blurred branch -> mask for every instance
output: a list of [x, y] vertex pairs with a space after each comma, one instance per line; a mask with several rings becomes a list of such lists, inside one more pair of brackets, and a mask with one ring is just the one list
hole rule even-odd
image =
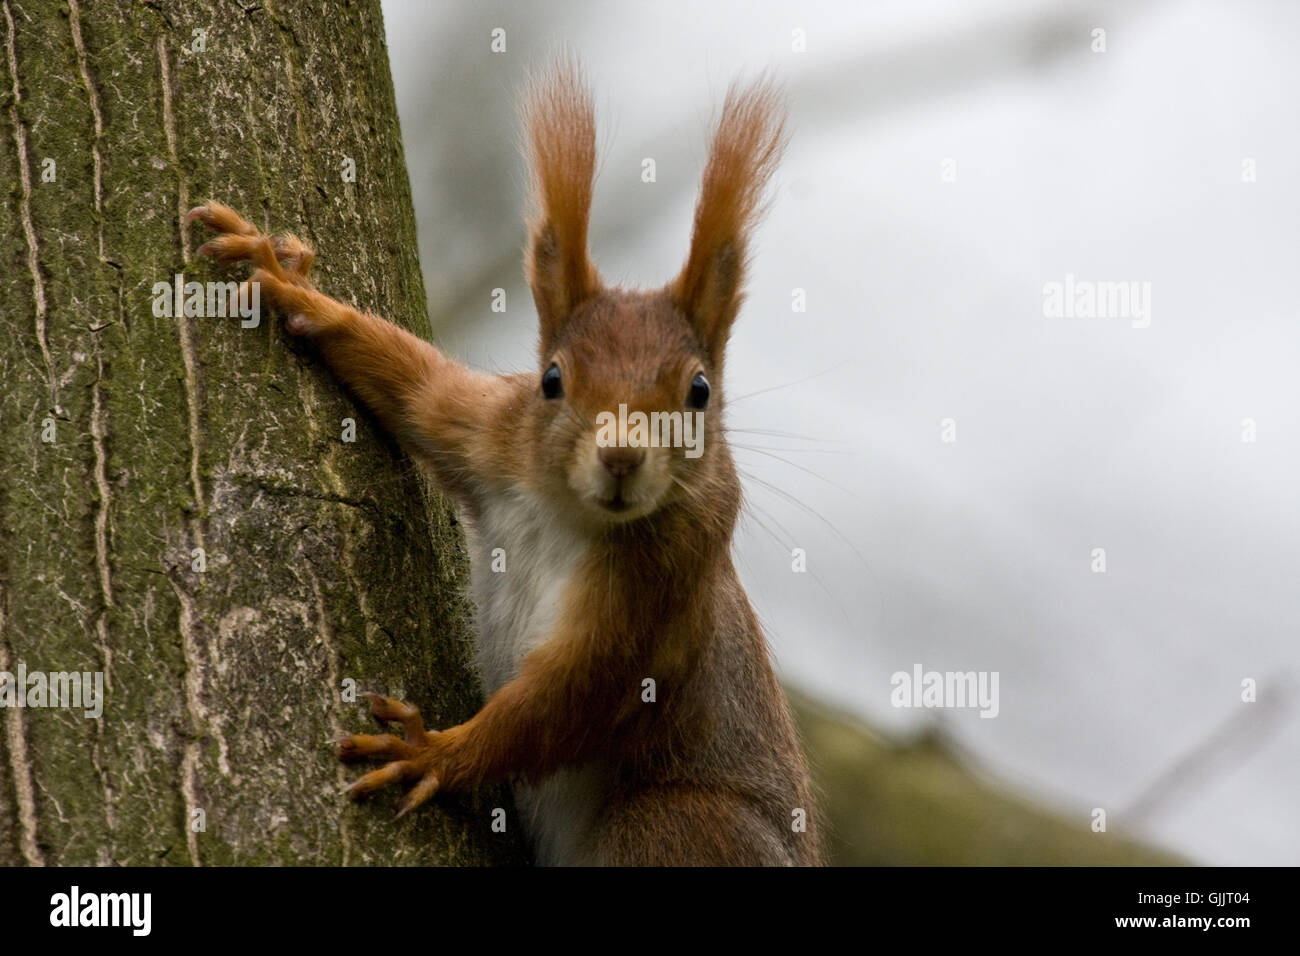
[[1229, 763], [1241, 761], [1250, 751], [1260, 748], [1280, 726], [1288, 704], [1286, 689], [1288, 682], [1279, 674], [1259, 685], [1257, 702], [1239, 708], [1206, 737], [1149, 781], [1119, 817], [1130, 828], [1142, 827], [1160, 809], [1192, 791], [1203, 788], [1214, 775], [1223, 771]]

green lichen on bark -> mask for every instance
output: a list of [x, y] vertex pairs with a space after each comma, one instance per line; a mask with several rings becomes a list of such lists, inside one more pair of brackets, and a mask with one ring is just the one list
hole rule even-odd
[[[449, 507], [328, 375], [307, 347], [287, 342], [276, 315], [247, 330], [231, 319], [154, 317], [152, 287], [179, 272], [196, 281], [237, 277], [194, 259], [201, 231], [182, 224], [181, 211], [210, 197], [234, 206], [266, 230], [293, 230], [320, 250], [315, 276], [324, 290], [429, 336], [412, 209], [377, 0], [249, 4], [200, 0], [179, 4], [2, 0], [0, 88], [0, 442], [0, 669], [105, 671], [110, 688], [100, 721], [66, 709], [0, 710], [0, 864], [490, 863], [522, 861], [517, 835], [491, 833], [491, 810], [508, 800], [503, 791], [445, 800], [395, 823], [396, 792], [355, 808], [338, 794], [345, 779], [330, 746], [341, 732], [371, 727], [362, 707], [339, 700], [343, 680], [414, 700], [434, 727], [463, 721], [477, 709], [463, 545]], [[356, 443], [342, 442], [342, 419], [356, 419]], [[193, 548], [206, 551], [207, 571], [191, 570]], [[199, 808], [207, 814], [204, 833], [188, 826]], [[346, 159], [356, 162], [356, 182], [341, 176]], [[55, 441], [40, 440], [45, 420], [54, 421]]]

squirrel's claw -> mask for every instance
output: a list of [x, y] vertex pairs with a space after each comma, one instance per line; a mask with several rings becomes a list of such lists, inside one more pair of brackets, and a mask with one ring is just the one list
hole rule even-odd
[[266, 244], [266, 238], [259, 236], [249, 236], [231, 232], [227, 232], [212, 238], [198, 248], [198, 255], [208, 257], [218, 261], [227, 262], [249, 259], [255, 259], [265, 263], [268, 258], [273, 258], [273, 254]]
[[355, 800], [398, 781], [418, 781], [400, 803], [398, 817], [403, 816], [424, 803], [437, 792], [440, 783], [433, 740], [438, 735], [426, 732], [418, 708], [411, 704], [377, 694], [367, 693], [372, 714], [381, 721], [396, 721], [403, 725], [406, 737], [400, 738], [392, 734], [356, 734], [343, 737], [337, 744], [337, 757], [344, 762], [367, 758], [388, 760], [383, 766], [360, 777], [343, 791]]
[[371, 713], [380, 721], [396, 721], [403, 724], [407, 743], [419, 744], [424, 742], [425, 734], [423, 723], [418, 708], [411, 704], [373, 693], [364, 693], [370, 702]]
[[409, 759], [414, 753], [414, 748], [405, 741], [391, 734], [372, 735], [359, 734], [346, 736], [337, 742], [337, 754], [340, 760], [347, 762], [365, 758], [376, 757], [403, 760]]
[[399, 806], [398, 818], [402, 817], [422, 804], [437, 792], [439, 782], [438, 777], [430, 770], [424, 775], [408, 793]]
[[214, 201], [210, 201], [205, 204], [191, 209], [185, 216], [186, 223], [200, 220], [218, 232], [252, 236], [260, 234], [257, 229], [228, 206]]
[[199, 247], [198, 254], [224, 262], [251, 260], [277, 278], [305, 287], [309, 287], [309, 275], [316, 253], [293, 234], [267, 236], [229, 207], [214, 200], [190, 210], [185, 217], [186, 222], [200, 221], [219, 234]]
[[412, 761], [393, 761], [378, 769], [366, 774], [354, 781], [346, 789], [346, 791], [355, 801], [369, 793], [387, 786], [400, 780], [409, 779], [412, 774]]

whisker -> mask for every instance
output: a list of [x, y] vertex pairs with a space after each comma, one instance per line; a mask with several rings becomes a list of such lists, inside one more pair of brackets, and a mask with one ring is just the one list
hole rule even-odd
[[[750, 500], [746, 500], [744, 506], [748, 518], [757, 524], [772, 537], [783, 550], [790, 550], [793, 546], [794, 537], [767, 510]], [[818, 573], [813, 568], [805, 568], [806, 572], [810, 575], [840, 612], [846, 623], [852, 626], [853, 622], [843, 604]], [[785, 533], [789, 538], [789, 542], [782, 542], [762, 520], [750, 509], [756, 509], [777, 525], [778, 529]]]
[[846, 455], [852, 454], [849, 450], [801, 448], [795, 448], [780, 446], [771, 446], [753, 445], [732, 441], [728, 444], [733, 448], [740, 448], [745, 450], [794, 452], [804, 454], [823, 454]]
[[[795, 468], [821, 480], [827, 484], [852, 496], [854, 493], [844, 486], [825, 477], [812, 470], [773, 453], [756, 447], [749, 447], [745, 450], [753, 451], [782, 462], [791, 467]], [[734, 446], [743, 448], [746, 446]]]
[[799, 379], [787, 383], [771, 386], [728, 399], [729, 403], [740, 401], [759, 395], [795, 386], [840, 369], [850, 361], [846, 359], [841, 362]]
[[775, 485], [748, 472], [742, 471], [742, 475], [748, 480], [752, 481], [785, 499], [819, 521], [826, 527], [845, 545], [850, 549], [869, 573], [871, 572], [870, 564], [853, 543], [836, 526], [820, 513], [789, 493]]
[[723, 429], [726, 434], [751, 434], [805, 441], [824, 442], [838, 444], [847, 444], [844, 440], [813, 436], [777, 430], [768, 429], [739, 428], [724, 424]]

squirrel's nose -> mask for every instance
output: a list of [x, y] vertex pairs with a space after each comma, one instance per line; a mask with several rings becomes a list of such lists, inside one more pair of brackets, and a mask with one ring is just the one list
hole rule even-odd
[[608, 446], [598, 448], [598, 456], [602, 464], [610, 474], [616, 477], [623, 477], [629, 475], [639, 467], [645, 458], [645, 449], [641, 447]]

